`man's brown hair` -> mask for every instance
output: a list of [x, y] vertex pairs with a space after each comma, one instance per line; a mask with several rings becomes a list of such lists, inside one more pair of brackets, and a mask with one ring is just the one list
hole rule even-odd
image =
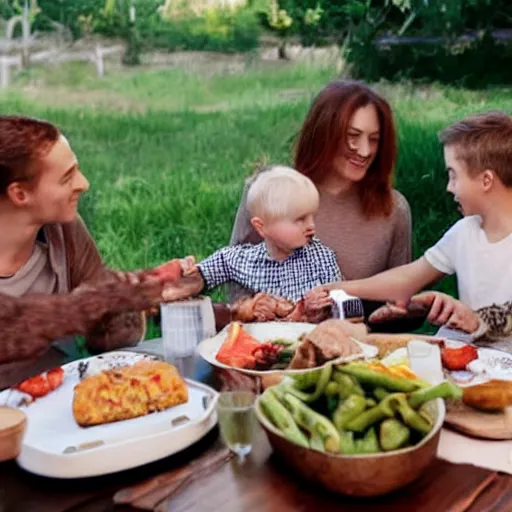
[[475, 176], [486, 170], [491, 170], [495, 172], [506, 187], [512, 187], [512, 116], [501, 111], [489, 111], [489, 112], [473, 115], [453, 124], [439, 133], [439, 140], [446, 146], [455, 146], [457, 158], [463, 161], [467, 167], [470, 176]]
[[60, 135], [59, 130], [49, 122], [22, 116], [0, 116], [0, 196], [4, 195], [11, 183], [19, 181], [29, 182], [37, 177], [36, 161], [47, 153], [57, 141]]

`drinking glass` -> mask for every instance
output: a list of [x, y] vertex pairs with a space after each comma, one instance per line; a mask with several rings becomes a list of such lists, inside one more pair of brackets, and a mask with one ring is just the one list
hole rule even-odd
[[161, 322], [164, 352], [164, 357], [166, 361], [171, 362], [177, 359], [189, 357], [194, 355], [197, 344], [204, 339], [215, 335], [215, 320], [211, 300], [208, 296], [199, 298], [164, 304], [160, 305], [161, 313]]
[[256, 396], [253, 392], [247, 391], [232, 391], [220, 393], [217, 404], [217, 410], [221, 436], [228, 448], [238, 455], [239, 462], [243, 462], [252, 449], [252, 444], [257, 424], [256, 416], [254, 411], [254, 407]]

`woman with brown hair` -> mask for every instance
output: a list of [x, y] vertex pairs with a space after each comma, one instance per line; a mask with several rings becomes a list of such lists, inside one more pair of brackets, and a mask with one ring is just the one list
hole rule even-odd
[[[295, 147], [295, 168], [313, 180], [320, 193], [320, 206], [315, 220], [317, 236], [323, 244], [335, 251], [344, 278], [349, 280], [372, 276], [384, 270], [410, 262], [411, 258], [411, 219], [410, 208], [406, 199], [392, 187], [393, 174], [396, 158], [396, 135], [391, 108], [387, 101], [362, 82], [338, 80], [330, 83], [316, 97], [303, 124]], [[257, 243], [259, 239], [249, 221], [246, 205], [246, 188], [236, 218], [230, 243]], [[230, 293], [232, 300], [238, 296], [244, 294], [243, 290], [231, 288]], [[372, 312], [371, 306], [366, 313]]]

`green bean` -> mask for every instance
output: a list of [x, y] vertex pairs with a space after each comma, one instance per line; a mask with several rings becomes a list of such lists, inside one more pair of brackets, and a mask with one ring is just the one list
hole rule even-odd
[[340, 453], [347, 455], [356, 453], [356, 445], [354, 440], [354, 436], [353, 432], [343, 431], [340, 434]]
[[334, 453], [339, 452], [340, 446], [340, 436], [334, 425], [324, 416], [313, 410], [293, 395], [289, 393], [285, 393], [284, 398], [284, 404], [290, 411], [295, 422], [300, 426], [309, 432], [311, 436], [318, 435], [322, 438], [324, 445], [326, 451]]
[[350, 376], [342, 373], [334, 369], [332, 376], [332, 380], [338, 383], [340, 396], [341, 399], [345, 399], [354, 394], [358, 394], [364, 396], [364, 391], [356, 380]]
[[262, 407], [266, 415], [270, 420], [283, 434], [287, 438], [291, 441], [307, 448], [309, 445], [307, 438], [298, 427], [289, 411], [281, 404], [272, 388], [270, 388], [261, 395], [260, 402]]
[[391, 407], [399, 413], [405, 424], [423, 434], [429, 433], [432, 427], [427, 421], [423, 418], [409, 405], [406, 394], [400, 393], [395, 393], [384, 400], [390, 400]]
[[333, 415], [333, 420], [334, 424], [338, 430], [343, 430], [346, 424], [359, 415], [366, 409], [366, 399], [359, 395], [353, 394], [344, 401], [340, 402], [336, 410]]
[[371, 427], [367, 432], [364, 438], [360, 439], [355, 442], [356, 453], [361, 454], [367, 454], [376, 453], [380, 452], [380, 448], [379, 443], [376, 432], [374, 427]]
[[339, 384], [333, 381], [330, 381], [325, 388], [324, 393], [325, 395], [329, 397], [334, 396], [338, 396], [339, 394]]
[[392, 397], [395, 395], [390, 395], [384, 399], [376, 406], [363, 412], [358, 416], [354, 418], [346, 424], [345, 429], [351, 431], [362, 432], [370, 426], [387, 417], [393, 417], [395, 413], [394, 409], [392, 407]]
[[327, 365], [322, 368], [319, 376], [316, 382], [315, 391], [311, 393], [308, 393], [300, 390], [293, 386], [293, 383], [286, 383], [286, 392], [290, 393], [304, 402], [308, 403], [312, 402], [316, 400], [323, 394], [326, 387], [330, 380], [332, 373], [332, 365]]
[[412, 408], [416, 409], [426, 402], [439, 398], [449, 398], [460, 399], [462, 396], [462, 390], [457, 386], [448, 381], [444, 381], [437, 385], [415, 391], [408, 395], [408, 403]]
[[391, 394], [391, 393], [383, 388], [379, 387], [378, 387], [373, 390], [373, 394], [378, 401], [380, 401], [387, 397], [387, 396]]
[[377, 405], [377, 402], [372, 398], [367, 398], [366, 400], [366, 404], [367, 408], [369, 408], [373, 407]]
[[380, 445], [384, 451], [389, 451], [398, 449], [404, 446], [409, 441], [411, 432], [410, 429], [396, 418], [390, 418], [383, 421], [380, 425]]
[[350, 431], [361, 432], [365, 430], [370, 426], [376, 423], [384, 418], [388, 416], [385, 411], [381, 406], [381, 403], [375, 407], [366, 410], [346, 424], [345, 428]]
[[323, 440], [320, 435], [316, 434], [311, 435], [310, 444], [310, 448], [321, 452], [325, 452], [325, 449]]
[[354, 377], [362, 384], [366, 386], [370, 386], [375, 388], [380, 387], [390, 391], [407, 392], [412, 392], [425, 385], [420, 381], [393, 376], [376, 370], [371, 369], [359, 363], [350, 363], [350, 364], [338, 366], [338, 370]]

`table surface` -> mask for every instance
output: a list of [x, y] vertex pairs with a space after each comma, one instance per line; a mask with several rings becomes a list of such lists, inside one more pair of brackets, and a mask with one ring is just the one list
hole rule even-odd
[[[197, 512], [219, 510], [237, 512], [278, 512], [320, 510], [327, 511], [429, 511], [433, 510], [506, 511], [512, 510], [512, 477], [501, 474], [475, 498], [475, 488], [493, 472], [469, 465], [457, 465], [436, 459], [419, 479], [402, 490], [383, 497], [368, 499], [350, 498], [334, 494], [303, 480], [273, 454], [263, 431], [259, 430], [250, 455], [242, 465], [234, 458], [212, 473], [203, 476], [173, 495], [166, 509], [170, 511]], [[93, 478], [70, 480], [49, 479], [32, 475], [20, 469], [14, 461], [0, 463], [0, 511], [5, 512], [79, 512], [134, 511], [130, 506], [114, 506], [112, 497], [117, 490], [141, 482], [146, 479], [182, 466], [202, 455], [219, 448], [218, 430], [217, 427], [202, 440], [178, 454], [142, 467], [111, 475]], [[197, 361], [189, 360], [182, 363], [182, 371], [188, 376], [205, 378], [205, 366]], [[137, 349], [161, 355], [161, 340], [142, 343]], [[468, 506], [464, 505], [468, 500], [473, 502]]]

